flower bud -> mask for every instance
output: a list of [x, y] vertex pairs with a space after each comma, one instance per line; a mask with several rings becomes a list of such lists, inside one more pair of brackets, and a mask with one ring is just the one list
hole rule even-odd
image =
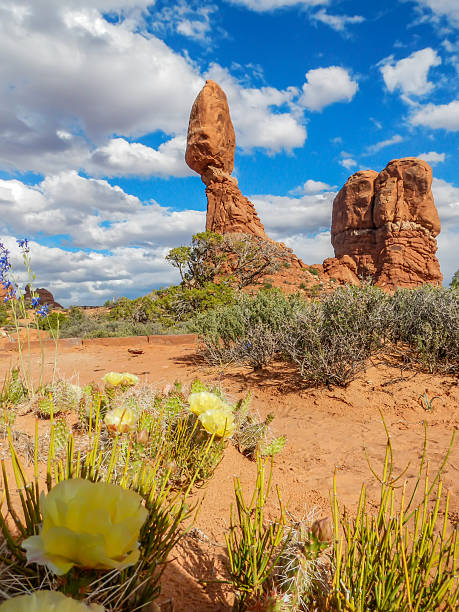
[[311, 528], [312, 532], [320, 542], [331, 542], [333, 538], [333, 529], [331, 521], [329, 517], [327, 517], [314, 521]]
[[144, 445], [148, 443], [149, 438], [148, 431], [144, 429], [139, 432], [138, 433], [136, 439], [137, 443]]

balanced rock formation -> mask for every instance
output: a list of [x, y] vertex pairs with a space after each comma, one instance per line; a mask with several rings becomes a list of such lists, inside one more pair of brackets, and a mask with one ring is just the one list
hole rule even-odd
[[323, 266], [325, 273], [339, 281], [358, 284], [360, 276], [371, 276], [377, 285], [389, 289], [400, 287], [412, 287], [424, 283], [441, 284], [442, 278], [438, 261], [435, 255], [437, 249], [436, 238], [440, 231], [440, 224], [431, 189], [432, 179], [432, 168], [425, 162], [414, 157], [391, 161], [381, 173], [370, 170], [358, 172], [351, 176], [334, 199], [331, 234], [336, 257], [324, 261]]
[[188, 166], [197, 172], [206, 186], [207, 206], [206, 230], [222, 234], [229, 232], [238, 232], [251, 234], [267, 239], [263, 225], [259, 219], [253, 204], [243, 196], [238, 187], [237, 179], [231, 176], [234, 166], [234, 158], [236, 141], [226, 96], [220, 86], [212, 80], [208, 80], [194, 102], [190, 116], [187, 139], [187, 146], [185, 158]]
[[[206, 230], [220, 234], [233, 233], [249, 234], [265, 240], [269, 239], [253, 205], [240, 191], [236, 178], [231, 176], [234, 166], [234, 159], [236, 140], [226, 95], [219, 85], [212, 80], [208, 80], [193, 104], [189, 121], [185, 159], [189, 167], [197, 172], [206, 186], [207, 206]], [[274, 285], [282, 285], [287, 291], [297, 289], [300, 282], [317, 282], [317, 276], [307, 273], [305, 264], [293, 254], [292, 250], [279, 243], [286, 254], [286, 260], [282, 269], [271, 279]]]

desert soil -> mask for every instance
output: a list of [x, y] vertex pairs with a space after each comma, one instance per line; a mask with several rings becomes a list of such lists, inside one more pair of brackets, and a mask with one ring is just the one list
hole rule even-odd
[[[375, 508], [378, 490], [377, 482], [371, 474], [365, 456], [365, 450], [372, 465], [379, 473], [385, 453], [386, 439], [381, 413], [389, 429], [395, 451], [395, 462], [398, 472], [410, 464], [406, 475], [409, 482], [413, 483], [424, 443], [424, 423], [427, 423], [429, 460], [432, 474], [441, 464], [453, 432], [459, 426], [459, 388], [457, 378], [431, 375], [384, 364], [378, 358], [347, 388], [305, 388], [291, 370], [279, 363], [258, 373], [246, 368], [217, 368], [206, 365], [200, 357], [194, 337], [127, 338], [61, 342], [58, 354], [59, 375], [79, 384], [97, 381], [108, 371], [128, 371], [161, 389], [177, 380], [188, 384], [195, 378], [219, 384], [231, 399], [237, 400], [251, 390], [253, 409], [263, 417], [270, 413], [276, 415], [272, 427], [276, 435], [285, 434], [288, 440], [285, 449], [274, 461], [273, 483], [279, 487], [283, 501], [294, 519], [300, 519], [314, 510], [317, 517], [329, 515], [329, 495], [335, 473], [339, 498], [351, 511], [355, 509], [362, 483], [368, 487], [370, 502]], [[162, 602], [172, 598], [175, 611], [217, 612], [231, 610], [231, 597], [227, 589], [218, 585], [203, 588], [198, 581], [222, 576], [224, 564], [224, 532], [229, 522], [230, 505], [233, 501], [233, 478], [239, 476], [247, 495], [253, 491], [257, 466], [229, 445], [212, 481], [194, 494], [194, 501], [201, 503], [194, 529], [176, 549], [174, 558], [164, 573]], [[443, 478], [445, 488], [451, 492], [450, 519], [457, 521], [459, 514], [459, 439], [455, 440]], [[6, 340], [0, 340], [0, 376], [2, 380], [18, 358], [14, 345]], [[17, 419], [14, 429], [33, 430], [32, 417], [24, 416]], [[431, 398], [437, 396], [431, 411], [423, 409], [420, 396], [425, 393]], [[32, 369], [38, 371], [40, 349], [32, 343]], [[54, 362], [52, 345], [46, 344], [46, 367], [48, 373]], [[268, 505], [268, 515], [276, 516], [276, 500], [274, 494]], [[129, 349], [139, 349], [141, 354], [132, 354]]]

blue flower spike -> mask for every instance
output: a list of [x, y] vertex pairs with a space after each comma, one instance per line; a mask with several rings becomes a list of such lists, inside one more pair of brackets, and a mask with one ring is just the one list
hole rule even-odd
[[40, 317], [45, 318], [47, 315], [48, 317], [49, 309], [49, 308], [47, 304], [44, 304], [37, 312], [37, 313]]

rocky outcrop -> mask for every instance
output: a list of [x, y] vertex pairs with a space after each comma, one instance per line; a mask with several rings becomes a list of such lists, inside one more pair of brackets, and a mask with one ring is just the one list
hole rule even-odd
[[[240, 191], [236, 178], [230, 175], [234, 167], [235, 136], [226, 96], [218, 84], [213, 81], [208, 80], [196, 99], [192, 108], [189, 123], [185, 158], [188, 165], [199, 174], [206, 187], [207, 205], [206, 230], [222, 234], [233, 233], [249, 234], [261, 239], [270, 241], [253, 205]], [[316, 266], [314, 273], [310, 273], [304, 263], [285, 245], [278, 243], [282, 250], [282, 265], [279, 271], [265, 280], [284, 289], [288, 292], [297, 290], [300, 286], [317, 285], [323, 275], [321, 266]]]
[[[35, 288], [34, 292], [39, 298], [39, 306], [47, 305], [51, 308], [62, 308], [62, 306], [54, 300], [53, 294], [48, 290], [44, 288]], [[24, 296], [24, 300], [29, 303], [32, 299], [29, 285], [27, 285], [25, 289]]]
[[[291, 290], [318, 284], [325, 288], [330, 279], [343, 283], [360, 284], [360, 277], [372, 277], [376, 284], [389, 290], [397, 287], [411, 287], [428, 282], [440, 285], [442, 277], [436, 255], [436, 237], [440, 231], [440, 223], [431, 190], [432, 170], [427, 163], [415, 157], [391, 161], [381, 173], [370, 170], [356, 173], [349, 178], [334, 200], [331, 233], [336, 257], [325, 260], [322, 266], [314, 266], [312, 274], [306, 265], [286, 247], [281, 245], [286, 255], [282, 269], [272, 280], [275, 285]], [[222, 234], [231, 233], [250, 234], [265, 240], [269, 239], [252, 203], [241, 193], [236, 180], [231, 174], [234, 167], [235, 137], [226, 95], [216, 82], [208, 80], [196, 99], [190, 115], [186, 154], [186, 163], [198, 173], [206, 186], [207, 206], [206, 230]]]
[[194, 102], [190, 116], [187, 139], [187, 146], [185, 158], [188, 165], [199, 174], [206, 186], [207, 208], [206, 230], [222, 234], [232, 232], [252, 234], [263, 238], [267, 238], [263, 225], [260, 221], [253, 205], [239, 190], [236, 178], [230, 175], [234, 167], [235, 136], [226, 96], [220, 86], [212, 80], [208, 80]]
[[384, 288], [410, 287], [425, 283], [441, 284], [442, 278], [438, 261], [435, 255], [437, 249], [436, 238], [440, 231], [440, 222], [431, 191], [432, 169], [426, 162], [416, 158], [405, 158], [391, 161], [382, 172], [367, 171], [357, 172], [349, 178], [334, 200], [331, 231], [335, 257], [324, 261], [323, 267], [326, 274], [342, 282], [358, 283], [361, 276], [372, 276], [376, 284]]

